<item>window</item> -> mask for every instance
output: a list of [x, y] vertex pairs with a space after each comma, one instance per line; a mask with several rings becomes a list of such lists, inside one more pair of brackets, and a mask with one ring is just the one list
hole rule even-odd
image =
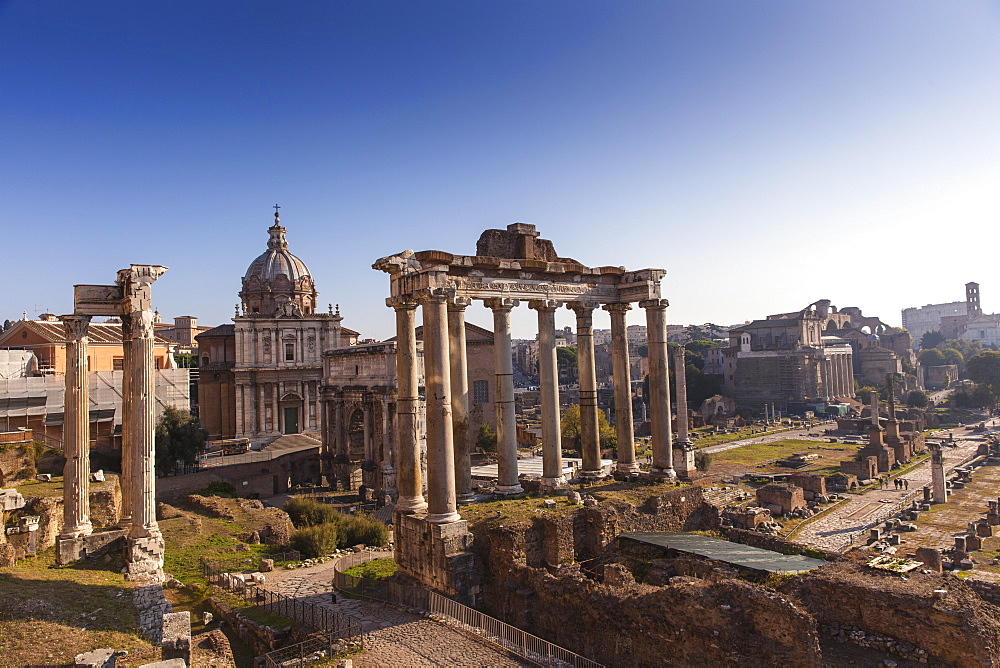
[[285, 361], [295, 361], [294, 347], [294, 343], [285, 343]]
[[118, 371], [122, 371], [124, 368], [124, 357], [116, 357], [112, 359], [113, 366], [113, 370]]
[[489, 381], [485, 380], [477, 380], [473, 382], [473, 402], [477, 404], [489, 402]]

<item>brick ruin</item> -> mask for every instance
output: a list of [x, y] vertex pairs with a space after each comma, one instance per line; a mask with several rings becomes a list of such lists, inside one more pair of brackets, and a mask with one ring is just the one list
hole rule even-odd
[[[1000, 610], [955, 576], [916, 572], [904, 578], [866, 568], [858, 556], [847, 555], [816, 570], [793, 577], [761, 578], [729, 566], [685, 555], [672, 556], [622, 547], [616, 538], [623, 531], [682, 531], [719, 529], [718, 511], [701, 498], [700, 489], [687, 487], [648, 499], [640, 508], [610, 500], [566, 514], [540, 512], [527, 521], [483, 521], [472, 527], [476, 536], [475, 549], [482, 560], [482, 600], [486, 611], [524, 629], [608, 665], [760, 665], [764, 656], [770, 665], [821, 666], [843, 646], [854, 646], [853, 651], [935, 665], [997, 666], [1000, 649]], [[788, 553], [800, 549], [780, 538], [727, 528], [729, 538]]]

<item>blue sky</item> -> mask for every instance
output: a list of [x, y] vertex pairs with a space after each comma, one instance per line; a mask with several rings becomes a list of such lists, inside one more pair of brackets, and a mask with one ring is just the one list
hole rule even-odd
[[[387, 276], [369, 268], [372, 260], [408, 248], [472, 254], [480, 231], [519, 221], [533, 223], [561, 254], [591, 265], [663, 266], [671, 323], [731, 323], [800, 308], [822, 297], [898, 324], [900, 308], [963, 299], [966, 281], [981, 283], [985, 311], [1000, 311], [1000, 271], [993, 259], [1000, 200], [1000, 8], [997, 2], [568, 1], [440, 2], [64, 2], [0, 0], [0, 221], [6, 237], [0, 319], [71, 310], [71, 284], [112, 282], [116, 270], [133, 262], [165, 264], [171, 269], [154, 287], [154, 302], [166, 319], [189, 313], [215, 325], [230, 319], [245, 268], [265, 247], [272, 203], [279, 202], [291, 249], [310, 266], [324, 302], [339, 303], [348, 326], [379, 339], [393, 334]], [[517, 310], [514, 336], [533, 336], [533, 311]], [[489, 326], [489, 313], [477, 307], [469, 319]]]

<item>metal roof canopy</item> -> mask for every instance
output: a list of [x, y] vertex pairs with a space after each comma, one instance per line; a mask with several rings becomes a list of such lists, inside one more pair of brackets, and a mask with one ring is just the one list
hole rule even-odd
[[759, 572], [783, 574], [798, 574], [817, 568], [827, 563], [823, 560], [797, 555], [786, 555], [769, 550], [749, 546], [720, 539], [689, 533], [667, 532], [633, 532], [620, 534], [619, 537], [664, 548], [694, 555]]

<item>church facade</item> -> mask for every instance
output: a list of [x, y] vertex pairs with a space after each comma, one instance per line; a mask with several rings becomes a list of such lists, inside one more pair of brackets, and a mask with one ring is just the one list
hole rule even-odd
[[[259, 439], [285, 434], [312, 433], [318, 436], [321, 428], [320, 396], [323, 374], [322, 351], [353, 345], [357, 342], [357, 333], [342, 326], [342, 316], [331, 305], [326, 313], [316, 311], [318, 294], [306, 264], [288, 250], [286, 232], [276, 212], [274, 223], [268, 230], [267, 249], [252, 262], [244, 275], [232, 331], [232, 361], [212, 359], [227, 348], [213, 341], [199, 347], [200, 364], [210, 368], [217, 363], [232, 373], [232, 398], [225, 401], [235, 412], [233, 421], [220, 420], [216, 432], [214, 423], [206, 425], [212, 438], [241, 437]], [[214, 388], [210, 381], [214, 374], [198, 384], [210, 396]]]

